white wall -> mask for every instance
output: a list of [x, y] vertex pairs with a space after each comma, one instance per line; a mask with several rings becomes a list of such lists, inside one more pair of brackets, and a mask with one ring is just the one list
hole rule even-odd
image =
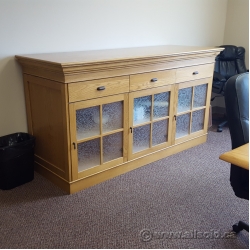
[[227, 0], [107, 0], [11, 0], [0, 0], [0, 122], [0, 136], [19, 131], [27, 132], [27, 127], [21, 69], [13, 57], [17, 54], [85, 50], [168, 44], [207, 46], [215, 46], [223, 43], [227, 5]]

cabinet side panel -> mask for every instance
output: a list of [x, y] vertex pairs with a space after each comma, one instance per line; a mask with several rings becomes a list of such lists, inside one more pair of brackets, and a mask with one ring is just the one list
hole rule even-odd
[[26, 76], [25, 79], [29, 89], [29, 97], [31, 118], [32, 130], [33, 134], [36, 138], [35, 155], [35, 161], [52, 172], [66, 180], [70, 180], [70, 165], [69, 152], [68, 148], [69, 144], [68, 135], [68, 119], [66, 99], [66, 89], [64, 84], [59, 83], [31, 76]]

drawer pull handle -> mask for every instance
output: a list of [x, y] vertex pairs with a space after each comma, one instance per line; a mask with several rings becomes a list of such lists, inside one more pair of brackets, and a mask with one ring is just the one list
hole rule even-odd
[[151, 82], [156, 82], [158, 79], [157, 78], [153, 78], [152, 77]]
[[200, 73], [198, 71], [194, 71], [193, 74], [194, 75], [196, 75]]
[[97, 87], [97, 89], [98, 91], [105, 90], [105, 86], [99, 86], [101, 87]]

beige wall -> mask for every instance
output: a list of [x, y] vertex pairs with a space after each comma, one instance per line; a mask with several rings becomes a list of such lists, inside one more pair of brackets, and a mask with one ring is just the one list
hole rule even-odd
[[249, 68], [249, 0], [228, 0], [228, 4], [226, 22], [224, 38], [224, 44], [230, 44], [238, 46], [243, 46], [246, 50], [246, 60], [247, 68]]
[[[246, 57], [245, 55], [246, 65], [248, 69], [249, 67], [249, 0], [228, 0], [228, 5], [227, 10], [225, 30], [223, 42], [223, 44], [231, 45], [242, 46], [246, 49]], [[224, 97], [219, 97], [221, 98], [217, 98], [212, 102], [212, 106], [225, 107]], [[213, 94], [214, 97], [217, 94]]]
[[27, 132], [27, 127], [21, 69], [14, 59], [14, 55], [18, 54], [86, 50], [110, 48], [170, 44], [209, 46], [219, 45], [223, 43], [226, 18], [227, 0], [109, 0], [25, 0], [0, 0], [0, 33], [1, 37], [0, 48], [0, 136], [19, 131]]

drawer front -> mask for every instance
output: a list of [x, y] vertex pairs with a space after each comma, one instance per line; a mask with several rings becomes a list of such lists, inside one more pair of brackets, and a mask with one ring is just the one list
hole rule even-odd
[[112, 95], [122, 93], [129, 92], [129, 79], [128, 75], [123, 77], [108, 78], [104, 79], [87, 81], [68, 84], [69, 100], [69, 102], [73, 102], [90, 99]]
[[203, 65], [199, 65], [190, 67], [181, 68], [177, 69], [176, 76], [176, 83], [177, 83], [194, 80], [208, 77], [212, 77], [213, 75], [214, 68], [214, 64], [207, 64]]
[[175, 82], [175, 74], [176, 70], [164, 70], [166, 71], [161, 71], [146, 73], [139, 74], [133, 75], [130, 76], [130, 91], [134, 91], [151, 88], [153, 87], [157, 87], [167, 85], [176, 83]]

